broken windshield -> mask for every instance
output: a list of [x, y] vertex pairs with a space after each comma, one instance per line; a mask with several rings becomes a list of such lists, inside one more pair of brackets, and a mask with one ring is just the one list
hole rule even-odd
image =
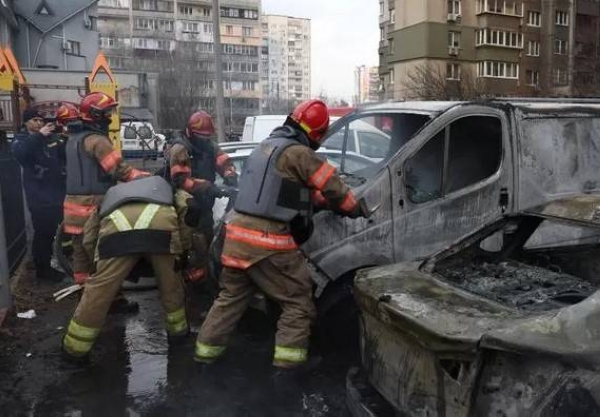
[[343, 120], [333, 125], [323, 145], [323, 149], [328, 149], [341, 151], [338, 161], [340, 172], [346, 175], [350, 174], [354, 177], [366, 179], [372, 178], [386, 165], [388, 160], [400, 150], [424, 124], [430, 120], [429, 115], [404, 113], [379, 113], [359, 115], [353, 119]]

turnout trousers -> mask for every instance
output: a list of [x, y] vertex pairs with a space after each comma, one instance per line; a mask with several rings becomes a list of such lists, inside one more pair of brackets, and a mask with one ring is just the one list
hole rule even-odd
[[65, 351], [72, 356], [86, 356], [90, 351], [94, 342], [100, 331], [113, 300], [119, 291], [123, 282], [138, 261], [145, 257], [151, 263], [158, 282], [161, 303], [165, 312], [167, 332], [171, 337], [187, 333], [188, 327], [184, 305], [184, 293], [183, 284], [179, 273], [175, 272], [175, 254], [158, 254], [146, 255], [140, 255], [117, 257], [99, 260], [97, 264], [97, 271], [85, 285], [83, 295], [70, 322], [63, 344]]
[[228, 340], [249, 304], [256, 290], [260, 290], [280, 305], [282, 312], [277, 324], [276, 343], [273, 360], [275, 366], [289, 368], [301, 365], [307, 360], [310, 329], [316, 313], [312, 297], [312, 281], [303, 256], [299, 251], [276, 253], [252, 265], [246, 270], [224, 267], [220, 279], [221, 292], [211, 308], [197, 338], [195, 352], [195, 361], [209, 363], [214, 361], [224, 353]]

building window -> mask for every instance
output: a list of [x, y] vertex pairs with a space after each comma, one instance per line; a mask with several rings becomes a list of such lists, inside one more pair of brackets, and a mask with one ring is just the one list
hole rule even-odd
[[192, 7], [188, 6], [180, 6], [179, 10], [181, 15], [188, 15], [188, 16], [193, 14], [193, 10]]
[[395, 48], [395, 44], [394, 39], [390, 39], [389, 42], [389, 54], [392, 55], [394, 54]]
[[380, 40], [383, 41], [385, 40], [385, 33], [384, 28], [380, 28]]
[[483, 61], [478, 63], [477, 72], [477, 77], [499, 78], [514, 79], [518, 79], [519, 75], [519, 65], [515, 63], [511, 63], [494, 61]]
[[156, 11], [157, 9], [157, 1], [155, 0], [137, 0], [133, 2], [133, 9], [136, 10], [141, 10]]
[[199, 28], [199, 24], [197, 22], [183, 21], [182, 24], [182, 29], [183, 33], [198, 33], [200, 32]]
[[203, 17], [210, 17], [211, 15], [211, 9], [207, 8], [201, 8]]
[[150, 21], [151, 23], [151, 20], [144, 18], [136, 18], [134, 21], [134, 29], [139, 30], [149, 30], [151, 26]]
[[478, 0], [476, 4], [476, 14], [487, 13], [491, 13], [508, 15], [513, 16], [523, 16], [523, 7], [522, 3], [518, 1], [508, 0]]
[[394, 24], [396, 20], [396, 14], [395, 9], [390, 9], [390, 24]]
[[258, 19], [258, 11], [256, 10], [244, 10], [244, 18], [249, 19]]
[[448, 0], [448, 14], [459, 15], [461, 15], [461, 0]]
[[527, 25], [529, 26], [536, 27], [540, 27], [541, 25], [541, 13], [536, 11], [529, 11], [528, 14], [528, 18]]
[[68, 54], [80, 56], [81, 54], [81, 43], [77, 41], [67, 40], [66, 45], [67, 46], [66, 51]]
[[226, 34], [229, 35], [233, 35], [233, 26], [231, 25], [226, 25]]
[[170, 50], [171, 48], [171, 42], [172, 41], [166, 40], [159, 39], [161, 40], [157, 40], [157, 49], [162, 50]]
[[565, 69], [557, 68], [554, 71], [554, 81], [556, 85], [563, 85], [567, 84], [567, 72]]
[[380, 16], [383, 16], [384, 14], [384, 3], [382, 2], [379, 3], [380, 7]]
[[568, 41], [560, 39], [555, 39], [555, 44], [554, 53], [559, 55], [563, 55], [567, 53], [568, 43]]
[[529, 56], [534, 56], [536, 57], [540, 55], [540, 42], [536, 41], [528, 41], [527, 54]]
[[447, 64], [447, 71], [446, 78], [449, 80], [460, 80], [461, 70], [460, 64]]
[[476, 32], [476, 46], [489, 45], [513, 48], [523, 48], [523, 36], [521, 33], [487, 29], [482, 29]]
[[530, 70], [526, 70], [526, 83], [528, 86], [532, 86], [536, 87], [539, 86], [539, 71]]
[[393, 67], [389, 72], [390, 82], [388, 83], [392, 84], [395, 84], [395, 73]]
[[205, 23], [204, 26], [204, 33], [208, 34], [212, 34], [213, 32], [213, 27], [211, 23]]
[[158, 29], [165, 32], [173, 32], [174, 28], [174, 21], [172, 20], [167, 20], [161, 19], [159, 20], [158, 21]]
[[118, 42], [117, 38], [107, 37], [101, 36], [100, 39], [100, 44], [101, 48], [106, 49], [113, 48], [117, 47], [118, 43]]
[[247, 37], [252, 37], [253, 35], [253, 28], [251, 27], [243, 27], [242, 30], [242, 36]]
[[461, 44], [461, 33], [459, 32], [449, 31], [448, 34], [448, 47], [456, 48], [460, 48]]
[[556, 25], [563, 26], [568, 26], [569, 24], [569, 16], [567, 12], [560, 11], [556, 11]]

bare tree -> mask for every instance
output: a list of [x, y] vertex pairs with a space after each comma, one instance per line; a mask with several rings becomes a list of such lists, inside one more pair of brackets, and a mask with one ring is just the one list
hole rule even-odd
[[213, 114], [214, 108], [214, 88], [215, 84], [210, 69], [210, 61], [194, 52], [173, 51], [161, 62], [161, 66], [158, 70], [160, 79], [159, 95], [161, 103], [161, 128], [166, 129], [173, 129], [180, 130], [184, 128], [189, 117], [194, 111], [201, 109]]
[[407, 75], [403, 84], [406, 99], [433, 100], [469, 100], [479, 98], [485, 96], [485, 90], [480, 82], [474, 74], [472, 70], [462, 67], [459, 80], [448, 79], [446, 68], [436, 64], [431, 63], [418, 65], [411, 71]]

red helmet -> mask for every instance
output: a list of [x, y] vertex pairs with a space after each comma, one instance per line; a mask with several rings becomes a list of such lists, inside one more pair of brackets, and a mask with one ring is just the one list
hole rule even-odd
[[114, 109], [118, 106], [118, 102], [108, 95], [101, 92], [93, 92], [86, 95], [82, 100], [80, 104], [80, 111], [81, 119], [85, 121], [90, 121], [92, 122], [110, 118]]
[[212, 120], [211, 116], [206, 112], [201, 110], [196, 112], [192, 114], [188, 120], [186, 127], [186, 136], [190, 137], [195, 134], [201, 136], [213, 136], [215, 133], [215, 129]]
[[60, 105], [56, 112], [57, 124], [64, 126], [79, 119], [79, 111], [76, 106], [70, 103], [65, 102]]
[[290, 116], [305, 132], [311, 141], [320, 144], [322, 139], [327, 131], [329, 126], [329, 116], [326, 104], [320, 100], [314, 99], [303, 102], [296, 107]]

